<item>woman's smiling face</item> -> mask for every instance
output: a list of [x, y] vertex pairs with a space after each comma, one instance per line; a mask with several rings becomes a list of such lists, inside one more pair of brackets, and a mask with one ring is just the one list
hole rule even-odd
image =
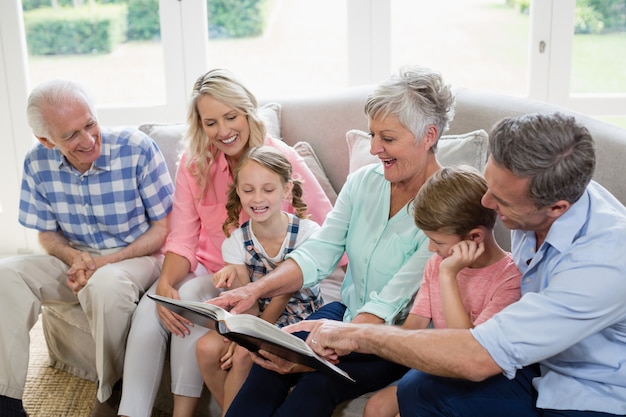
[[392, 183], [410, 182], [414, 177], [423, 175], [428, 159], [428, 150], [421, 140], [417, 140], [411, 131], [406, 128], [401, 124], [396, 116], [389, 115], [380, 119], [370, 119], [370, 128], [371, 144], [370, 153], [380, 159], [385, 169], [385, 178]]
[[211, 144], [228, 157], [238, 159], [247, 148], [250, 135], [250, 128], [246, 114], [208, 95], [204, 94], [198, 98], [196, 104], [203, 128]]

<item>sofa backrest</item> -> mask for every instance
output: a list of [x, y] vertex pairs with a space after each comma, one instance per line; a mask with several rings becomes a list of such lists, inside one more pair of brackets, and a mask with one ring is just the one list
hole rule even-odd
[[[352, 129], [368, 130], [364, 107], [367, 95], [371, 90], [371, 85], [342, 90], [330, 95], [270, 100], [281, 103], [281, 132], [284, 141], [292, 145], [299, 141], [308, 141], [315, 151], [333, 187], [339, 191], [348, 173], [349, 161], [346, 133]], [[570, 110], [543, 102], [531, 99], [465, 88], [454, 88], [457, 101], [456, 114], [447, 134], [460, 134], [484, 128], [490, 134], [493, 126], [502, 118], [537, 112], [546, 113], [558, 111], [574, 116], [589, 129], [596, 143], [597, 164], [594, 179], [611, 191], [622, 203], [626, 205], [626, 183], [621, 176], [626, 158], [626, 130]], [[500, 224], [496, 228], [497, 239], [506, 249], [510, 248], [510, 233]]]
[[[337, 91], [332, 94], [294, 98], [276, 98], [260, 100], [265, 105], [270, 121], [270, 131], [279, 131], [283, 140], [291, 146], [304, 140], [311, 145], [333, 188], [339, 192], [349, 172], [349, 156], [346, 133], [354, 129], [368, 131], [367, 119], [364, 113], [364, 104], [372, 86], [362, 86]], [[626, 158], [626, 130], [561, 107], [530, 99], [464, 88], [454, 88], [457, 101], [456, 114], [447, 134], [457, 135], [481, 129], [490, 133], [495, 123], [505, 117], [537, 112], [547, 113], [557, 111], [573, 115], [589, 129], [596, 142], [597, 164], [594, 179], [611, 191], [622, 203], [626, 204], [626, 183], [621, 176]], [[170, 170], [173, 176], [177, 159], [178, 141], [182, 136], [185, 125], [181, 124], [147, 124], [140, 127], [155, 139], [165, 154]], [[499, 224], [496, 228], [496, 238], [507, 250], [510, 246], [509, 231]], [[278, 107], [266, 104], [279, 103]], [[280, 113], [274, 121], [274, 113]]]
[[615, 126], [565, 108], [530, 99], [469, 89], [460, 89], [456, 91], [457, 103], [457, 114], [451, 128], [451, 133], [459, 133], [479, 127], [484, 129], [491, 134], [491, 129], [495, 123], [505, 117], [514, 116], [536, 112], [547, 113], [558, 111], [574, 116], [577, 120], [588, 128], [596, 144], [596, 153], [597, 161], [594, 179], [605, 187], [617, 197], [622, 203], [626, 205], [626, 182], [620, 176], [625, 171], [624, 164], [626, 157], [626, 129]]
[[[339, 191], [348, 173], [348, 153], [345, 135], [351, 129], [368, 130], [366, 117], [363, 110], [367, 95], [371, 90], [371, 86], [365, 86], [346, 89], [329, 95], [297, 98], [270, 100], [281, 103], [281, 132], [284, 141], [292, 145], [299, 141], [306, 141], [310, 143], [318, 156], [333, 186]], [[612, 192], [621, 202], [626, 203], [626, 183], [616, 174], [623, 170], [622, 160], [626, 160], [626, 130], [570, 110], [543, 102], [531, 99], [465, 88], [454, 88], [457, 101], [456, 114], [449, 130], [446, 134], [460, 134], [484, 128], [489, 134], [493, 126], [502, 118], [536, 112], [547, 113], [557, 111], [573, 115], [589, 129], [596, 142], [598, 162], [594, 178]]]
[[331, 94], [304, 97], [270, 100], [281, 104], [281, 129], [282, 139], [287, 143], [292, 145], [300, 141], [306, 141], [310, 143], [319, 159], [331, 183], [336, 191], [340, 190], [347, 176], [349, 159], [346, 138], [346, 133], [352, 129], [368, 130], [368, 125], [364, 110], [365, 100], [372, 87], [365, 86], [341, 90]]

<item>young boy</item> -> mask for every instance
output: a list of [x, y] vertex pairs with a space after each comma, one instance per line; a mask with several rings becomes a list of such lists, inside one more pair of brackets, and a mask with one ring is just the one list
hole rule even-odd
[[[513, 261], [511, 254], [503, 250], [496, 242], [493, 231], [496, 219], [496, 212], [482, 206], [481, 200], [487, 189], [485, 179], [473, 168], [462, 166], [444, 168], [432, 175], [418, 192], [414, 204], [414, 222], [430, 239], [429, 250], [435, 252], [425, 266], [424, 279], [409, 315], [401, 327], [409, 329], [425, 329], [432, 323], [434, 328], [471, 328], [486, 320], [506, 306], [520, 298], [520, 273]], [[395, 386], [390, 386], [377, 392], [368, 402], [363, 417], [399, 416]], [[413, 371], [409, 371], [404, 378], [410, 377]]]

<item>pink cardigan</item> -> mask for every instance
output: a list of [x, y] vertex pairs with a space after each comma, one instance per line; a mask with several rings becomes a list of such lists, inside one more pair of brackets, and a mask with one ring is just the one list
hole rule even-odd
[[[225, 205], [227, 200], [227, 191], [233, 180], [224, 154], [220, 152], [210, 169], [205, 196], [199, 200], [200, 188], [195, 179], [186, 168], [187, 154], [182, 156], [176, 175], [176, 184], [173, 210], [170, 219], [170, 232], [162, 253], [172, 252], [184, 257], [188, 260], [191, 266], [191, 271], [195, 270], [199, 261], [209, 272], [214, 273], [224, 266], [221, 251], [222, 242], [226, 239], [221, 227], [227, 216]], [[265, 140], [265, 145], [271, 146], [283, 152], [292, 164], [294, 178], [303, 180], [304, 198], [308, 205], [311, 219], [321, 225], [332, 207], [328, 198], [301, 156], [292, 148], [280, 140], [273, 139], [268, 136]], [[293, 206], [285, 202], [282, 209], [293, 214]], [[246, 221], [247, 215], [242, 211], [241, 221]]]

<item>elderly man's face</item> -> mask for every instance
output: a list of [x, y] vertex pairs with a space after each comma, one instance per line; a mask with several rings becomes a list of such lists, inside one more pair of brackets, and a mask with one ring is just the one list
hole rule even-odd
[[95, 116], [85, 101], [79, 100], [65, 103], [59, 106], [49, 106], [43, 112], [49, 126], [50, 138], [37, 138], [43, 145], [51, 149], [55, 147], [63, 154], [71, 165], [81, 172], [87, 171], [95, 160], [100, 156], [102, 144], [101, 131]]

